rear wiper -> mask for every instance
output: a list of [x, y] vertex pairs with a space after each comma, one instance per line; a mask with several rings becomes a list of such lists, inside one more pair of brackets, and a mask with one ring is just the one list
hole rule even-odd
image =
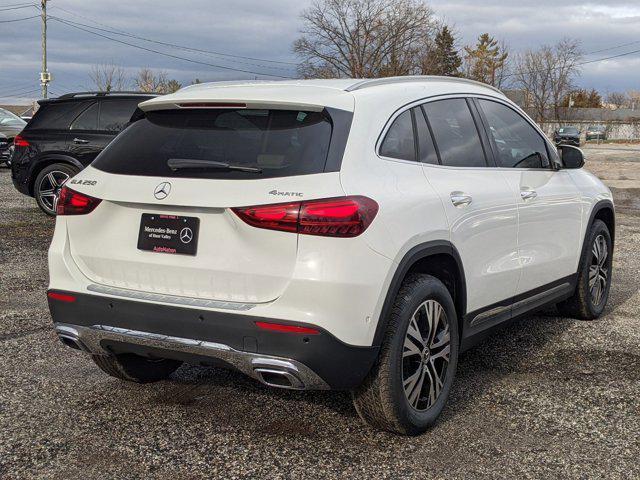
[[213, 169], [232, 170], [255, 173], [262, 173], [262, 169], [258, 168], [239, 165], [235, 165], [223, 162], [208, 160], [189, 159], [177, 158], [172, 158], [167, 160], [167, 166], [173, 171], [184, 169]]

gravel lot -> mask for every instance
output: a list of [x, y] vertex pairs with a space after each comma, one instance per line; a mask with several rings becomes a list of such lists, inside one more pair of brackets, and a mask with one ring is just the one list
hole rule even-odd
[[169, 381], [143, 386], [120, 382], [101, 373], [86, 356], [62, 346], [52, 331], [44, 293], [47, 283], [46, 253], [54, 222], [40, 214], [33, 200], [18, 194], [12, 187], [8, 170], [0, 168], [0, 473], [0, 478], [328, 478], [362, 477], [455, 478], [640, 478], [640, 300], [638, 274], [640, 267], [640, 146], [612, 146], [587, 147], [588, 167], [612, 187], [617, 205], [617, 236], [613, 286], [605, 317], [590, 323], [558, 317], [554, 310], [510, 324], [461, 358], [450, 402], [437, 426], [419, 438], [405, 438], [372, 431], [361, 424], [346, 393], [324, 392], [296, 392], [268, 389], [236, 373], [190, 366], [179, 369]]

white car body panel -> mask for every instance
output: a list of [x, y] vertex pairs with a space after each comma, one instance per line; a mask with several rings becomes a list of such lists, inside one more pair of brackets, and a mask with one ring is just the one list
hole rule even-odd
[[[104, 200], [90, 215], [58, 217], [49, 255], [50, 289], [87, 293], [91, 285], [121, 288], [131, 291], [243, 304], [247, 308], [243, 315], [308, 323], [319, 326], [349, 345], [372, 346], [389, 286], [405, 255], [414, 247], [433, 241], [450, 242], [460, 254], [465, 270], [468, 312], [481, 309], [576, 272], [578, 259], [591, 210], [597, 201], [612, 198], [607, 188], [587, 171], [526, 171], [522, 169], [441, 167], [379, 157], [376, 153], [380, 137], [393, 114], [410, 104], [444, 95], [493, 97], [508, 102], [502, 94], [482, 85], [448, 79], [435, 79], [422, 82], [390, 84], [348, 91], [357, 80], [269, 82], [197, 85], [140, 104], [145, 111], [178, 107], [182, 104], [209, 102], [245, 103], [249, 108], [335, 108], [355, 113], [339, 172], [255, 180], [221, 180], [115, 175], [90, 166], [75, 177], [72, 189]], [[254, 228], [241, 221], [229, 208], [292, 201], [271, 192], [300, 192], [302, 200], [364, 194], [379, 204], [377, 217], [364, 233], [354, 238], [329, 238]], [[195, 216], [202, 220], [197, 257], [166, 255], [137, 250], [136, 245], [141, 213], [160, 213]], [[468, 208], [453, 207], [449, 196], [454, 190], [468, 193], [473, 199]], [[171, 193], [163, 200], [154, 199], [153, 190], [164, 181], [171, 182]], [[538, 199], [523, 205], [519, 191], [525, 186], [537, 189]], [[164, 303], [140, 298], [141, 302]]]

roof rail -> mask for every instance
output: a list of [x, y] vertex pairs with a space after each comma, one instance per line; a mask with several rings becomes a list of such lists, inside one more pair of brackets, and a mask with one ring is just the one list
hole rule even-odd
[[374, 86], [425, 81], [453, 82], [458, 83], [465, 83], [488, 88], [502, 94], [501, 90], [497, 88], [487, 84], [465, 78], [438, 76], [412, 75], [414, 76], [403, 76], [387, 77], [371, 79], [364, 79], [346, 88], [349, 92]]
[[155, 96], [160, 94], [151, 92], [129, 91], [112, 91], [106, 92], [90, 91], [85, 92], [74, 92], [65, 94], [56, 98], [61, 99], [66, 99], [78, 97], [83, 96], [93, 96], [100, 97], [104, 96], [121, 95], [129, 95], [133, 94]]

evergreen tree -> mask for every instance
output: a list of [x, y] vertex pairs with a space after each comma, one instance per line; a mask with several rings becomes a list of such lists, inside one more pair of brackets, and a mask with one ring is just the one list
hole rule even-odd
[[455, 39], [448, 26], [444, 25], [438, 32], [435, 37], [433, 46], [429, 51], [423, 63], [423, 74], [447, 76], [460, 76], [460, 68], [462, 61], [455, 46]]
[[498, 74], [504, 67], [509, 53], [503, 49], [498, 42], [487, 33], [483, 33], [479, 38], [475, 48], [465, 47], [466, 56], [465, 57], [467, 76], [472, 79], [495, 86], [498, 82]]

